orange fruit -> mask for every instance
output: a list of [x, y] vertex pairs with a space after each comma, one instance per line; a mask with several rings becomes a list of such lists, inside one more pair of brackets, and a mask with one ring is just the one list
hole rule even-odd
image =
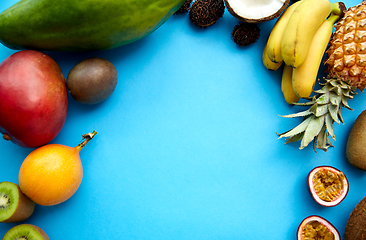
[[82, 135], [86, 139], [76, 147], [71, 147], [59, 144], [48, 144], [38, 148], [33, 151], [26, 157], [21, 166], [19, 173], [19, 187], [23, 193], [37, 204], [47, 206], [59, 204], [69, 199], [78, 189], [81, 183], [83, 175], [83, 170], [79, 152], [86, 144], [96, 134], [95, 130], [93, 133]]

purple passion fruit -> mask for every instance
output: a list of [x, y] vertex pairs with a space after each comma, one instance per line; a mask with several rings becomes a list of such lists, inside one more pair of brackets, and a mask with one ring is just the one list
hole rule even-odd
[[301, 222], [298, 228], [297, 233], [297, 240], [341, 240], [340, 235], [338, 231], [330, 222], [323, 218], [319, 216], [314, 215], [306, 218]]
[[97, 57], [91, 57], [83, 60], [76, 64], [70, 71], [67, 77], [66, 82], [67, 87], [70, 94], [76, 101], [85, 104], [96, 104], [101, 102], [107, 99], [114, 91], [116, 87], [118, 79], [117, 69], [111, 62], [105, 59]]
[[330, 207], [338, 205], [344, 199], [348, 193], [349, 186], [348, 181], [344, 173], [337, 169], [333, 167], [327, 166], [319, 166], [310, 171], [308, 178], [308, 183], [311, 194], [316, 202], [323, 206]]

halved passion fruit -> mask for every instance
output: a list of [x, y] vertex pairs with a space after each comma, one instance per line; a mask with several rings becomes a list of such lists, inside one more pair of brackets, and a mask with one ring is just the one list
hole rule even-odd
[[340, 235], [337, 229], [328, 221], [322, 217], [314, 215], [306, 218], [302, 221], [298, 228], [297, 233], [297, 240], [341, 240]]
[[329, 166], [320, 166], [315, 168], [309, 173], [308, 178], [308, 183], [311, 194], [315, 200], [317, 202], [321, 205], [329, 207], [335, 206], [339, 204], [345, 198], [348, 193], [349, 186], [348, 181], [344, 173], [337, 169], [333, 167]]

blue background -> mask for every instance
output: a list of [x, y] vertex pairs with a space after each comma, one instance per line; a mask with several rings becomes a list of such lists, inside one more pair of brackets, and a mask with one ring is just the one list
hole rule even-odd
[[[366, 194], [366, 173], [350, 165], [345, 157], [345, 148], [348, 134], [356, 118], [366, 107], [366, 97], [359, 92], [349, 103], [354, 111], [344, 110], [343, 115], [346, 124], [334, 125], [336, 137], [335, 146], [326, 152], [313, 150], [312, 146], [299, 151], [299, 143], [284, 145], [285, 140], [277, 138], [276, 132], [283, 132], [297, 125], [302, 119], [286, 119], [279, 116], [296, 112], [303, 108], [288, 105], [283, 98], [280, 87], [282, 67], [277, 72], [268, 71], [262, 64], [262, 51], [275, 20], [259, 24], [261, 35], [256, 43], [247, 47], [239, 47], [231, 40], [231, 32], [238, 21], [226, 11], [223, 18], [207, 29], [201, 29], [190, 23], [187, 14], [173, 16], [155, 32], [143, 39], [131, 44], [112, 50], [82, 53], [49, 53], [60, 65], [65, 76], [76, 63], [88, 57], [100, 57], [108, 59], [117, 67], [119, 78], [115, 92], [103, 103], [91, 106], [78, 103], [70, 97], [67, 120], [61, 132], [52, 142], [75, 147], [81, 139], [82, 134], [95, 130], [99, 133], [81, 152], [84, 171], [82, 184], [74, 196], [67, 201], [55, 206], [36, 206], [34, 214], [24, 222], [38, 225], [53, 239], [168, 239], [212, 240], [217, 239], [252, 239], [291, 240], [296, 238], [297, 227], [305, 217], [316, 214], [326, 218], [343, 234], [349, 214], [356, 205]], [[343, 171], [349, 180], [350, 188], [347, 198], [336, 207], [329, 208], [318, 205], [310, 195], [307, 184], [307, 176], [310, 170], [319, 165], [331, 165]], [[21, 163], [33, 149], [19, 147], [10, 142], [0, 141], [1, 157], [0, 181], [18, 182], [18, 174]], [[0, 61], [16, 51], [0, 46]], [[0, 223], [0, 238], [8, 230], [19, 223], [10, 224]], [[15, 0], [0, 1], [0, 11], [4, 10], [14, 4]], [[356, 5], [360, 1], [346, 0], [346, 7]], [[323, 76], [323, 66], [318, 76]]]

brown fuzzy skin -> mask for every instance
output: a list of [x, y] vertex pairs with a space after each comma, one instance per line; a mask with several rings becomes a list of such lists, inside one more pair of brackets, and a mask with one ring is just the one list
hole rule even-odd
[[[32, 228], [37, 231], [40, 235], [42, 240], [50, 240], [50, 239], [46, 233], [45, 234], [44, 230], [37, 226], [30, 224], [19, 224], [21, 225], [17, 225], [10, 229], [9, 231], [15, 228], [26, 226], [28, 226], [28, 228], [26, 229]], [[8, 240], [9, 238], [9, 236], [6, 236], [7, 234], [6, 233], [4, 237], [3, 239], [5, 239], [5, 237], [7, 237]], [[37, 239], [39, 239], [38, 236]]]
[[248, 19], [244, 18], [241, 16], [239, 16], [231, 6], [230, 4], [230, 0], [224, 0], [226, 8], [231, 15], [232, 15], [239, 20], [244, 22], [255, 23], [265, 22], [273, 19], [279, 16], [285, 10], [288, 5], [290, 0], [286, 0], [282, 7], [275, 13], [269, 16], [263, 17], [265, 18], [253, 19]]
[[346, 147], [346, 157], [350, 164], [351, 164], [356, 167], [365, 171], [366, 171], [366, 110], [359, 115], [355, 121], [349, 134], [349, 135]]
[[34, 228], [35, 228], [42, 237], [43, 240], [50, 240], [50, 239], [46, 233], [39, 227], [31, 224], [25, 224], [30, 226]]
[[364, 197], [356, 206], [352, 212], [351, 213], [347, 222], [345, 231], [344, 236], [344, 240], [365, 240], [366, 238], [366, 221], [365, 223], [366, 215], [366, 197]]
[[1, 222], [8, 223], [12, 223], [21, 221], [25, 220], [31, 216], [34, 211], [35, 205], [35, 203], [22, 193], [19, 187], [19, 185], [15, 184], [17, 187], [19, 198], [18, 206], [12, 216], [11, 216], [7, 219]]

